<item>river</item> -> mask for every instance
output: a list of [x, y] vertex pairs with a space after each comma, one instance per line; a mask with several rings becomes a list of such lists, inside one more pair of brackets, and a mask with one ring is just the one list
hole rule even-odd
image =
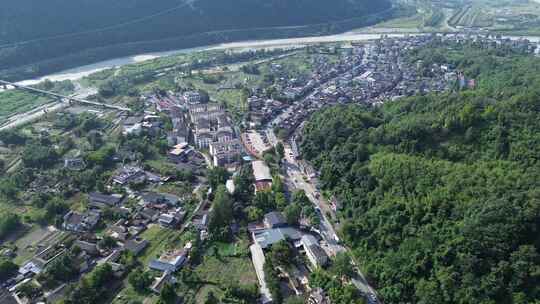
[[[315, 43], [337, 42], [350, 41], [365, 41], [380, 38], [382, 34], [366, 33], [355, 31], [340, 34], [324, 36], [318, 36], [295, 38], [264, 40], [253, 40], [220, 44], [193, 48], [175, 50], [163, 52], [156, 52], [118, 58], [104, 61], [67, 70], [33, 79], [25, 80], [17, 83], [24, 85], [31, 85], [39, 83], [46, 79], [53, 81], [73, 80], [78, 80], [93, 73], [107, 69], [154, 59], [156, 58], [178, 54], [209, 50], [230, 49], [251, 49], [276, 47], [299, 46]], [[540, 42], [540, 37], [526, 37], [508, 36], [509, 39], [516, 39], [525, 38], [537, 43]], [[404, 37], [407, 33], [391, 33], [383, 35], [390, 37]], [[411, 35], [418, 35], [424, 33], [411, 33]]]

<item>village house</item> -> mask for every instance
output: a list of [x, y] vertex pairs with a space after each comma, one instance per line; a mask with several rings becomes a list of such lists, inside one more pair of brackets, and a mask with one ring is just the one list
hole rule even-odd
[[89, 255], [94, 256], [98, 256], [100, 253], [96, 243], [93, 243], [81, 240], [76, 240], [73, 245], [76, 247], [80, 248], [81, 250], [85, 252]]
[[138, 135], [141, 133], [142, 127], [142, 122], [143, 118], [138, 116], [131, 116], [124, 120], [123, 125], [123, 132], [122, 130], [123, 135], [129, 135], [133, 134], [134, 135]]
[[150, 243], [146, 240], [141, 238], [135, 238], [129, 240], [125, 242], [123, 249], [128, 251], [132, 253], [134, 256], [138, 256], [149, 244]]
[[166, 193], [146, 192], [141, 195], [140, 204], [145, 207], [160, 205], [165, 205], [171, 207], [179, 206], [180, 202], [180, 198], [174, 195]]
[[158, 219], [158, 223], [163, 227], [168, 228], [176, 228], [183, 220], [186, 214], [186, 212], [181, 208], [177, 208], [177, 209], [164, 213], [161, 214]]
[[285, 218], [281, 212], [274, 211], [274, 212], [267, 213], [264, 217], [264, 223], [267, 229], [268, 228], [279, 228], [288, 226], [287, 222]]
[[120, 185], [126, 185], [130, 183], [137, 183], [144, 182], [146, 179], [146, 173], [141, 168], [135, 167], [123, 167], [113, 178], [113, 182]]
[[63, 229], [70, 231], [77, 232], [82, 232], [89, 231], [93, 230], [96, 226], [100, 219], [100, 213], [95, 211], [88, 211], [82, 214], [74, 211], [69, 211], [63, 218], [64, 221], [62, 225]]
[[159, 217], [159, 211], [156, 210], [151, 208], [146, 207], [139, 211], [138, 215], [149, 222], [155, 222]]
[[86, 166], [86, 164], [82, 158], [65, 158], [64, 161], [64, 168], [68, 169], [69, 170], [78, 171], [83, 170]]
[[187, 142], [183, 142], [176, 145], [168, 152], [168, 157], [171, 161], [176, 163], [181, 162], [185, 162], [193, 151], [188, 145]]
[[97, 192], [91, 192], [89, 195], [89, 206], [102, 209], [105, 208], [111, 208], [118, 207], [122, 201], [123, 197], [123, 195], [119, 194], [115, 194], [109, 195]]
[[183, 249], [167, 252], [161, 256], [157, 259], [154, 259], [149, 262], [149, 268], [153, 270], [165, 272], [170, 272], [172, 273], [178, 271], [184, 264], [187, 261], [189, 253], [191, 249], [192, 245], [191, 243], [187, 243]]

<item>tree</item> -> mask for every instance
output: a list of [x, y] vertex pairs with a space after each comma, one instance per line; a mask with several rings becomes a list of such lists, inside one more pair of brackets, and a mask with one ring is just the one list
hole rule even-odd
[[111, 249], [117, 246], [117, 243], [115, 239], [108, 235], [107, 235], [103, 237], [103, 239], [98, 242], [98, 245], [102, 248], [107, 249]]
[[25, 144], [27, 138], [24, 134], [19, 131], [13, 130], [11, 130], [7, 129], [9, 130], [0, 131], [0, 141], [8, 145], [20, 145]]
[[230, 232], [230, 225], [233, 219], [233, 207], [231, 199], [227, 190], [224, 185], [220, 185], [217, 189], [214, 199], [213, 203], [213, 207], [209, 217], [208, 229], [213, 238], [219, 240], [225, 240], [229, 238]]
[[270, 251], [269, 257], [273, 264], [277, 266], [285, 266], [290, 265], [294, 256], [292, 249], [287, 241], [280, 241], [280, 242], [273, 244]]
[[60, 216], [65, 214], [69, 209], [69, 207], [66, 202], [64, 202], [61, 198], [57, 197], [53, 197], [48, 199], [45, 206], [46, 214], [45, 216], [48, 221], [53, 221], [56, 216]]
[[248, 204], [251, 200], [253, 196], [254, 190], [253, 184], [254, 180], [251, 165], [244, 165], [241, 169], [238, 175], [236, 175], [234, 179], [235, 189], [234, 194], [235, 200], [242, 202], [244, 205]]
[[217, 167], [210, 169], [207, 171], [207, 175], [208, 181], [212, 189], [216, 189], [221, 185], [225, 185], [226, 182], [229, 176], [229, 174], [225, 168], [220, 167]]
[[36, 143], [31, 143], [26, 146], [22, 154], [22, 160], [25, 166], [31, 168], [48, 168], [52, 166], [58, 160], [58, 155], [53, 148]]
[[44, 288], [49, 289], [55, 288], [63, 282], [67, 282], [76, 278], [79, 273], [79, 270], [76, 264], [75, 259], [77, 257], [76, 250], [71, 250], [73, 251], [58, 258], [48, 265], [44, 272], [40, 273], [37, 278], [37, 279]]
[[98, 131], [89, 131], [86, 137], [89, 143], [93, 150], [95, 150], [102, 146], [104, 142], [102, 133]]
[[244, 302], [241, 303], [254, 303], [258, 300], [259, 296], [259, 289], [257, 285], [258, 284], [241, 285], [237, 283], [233, 282], [229, 284], [231, 285], [226, 285], [225, 294], [225, 299], [234, 299], [239, 300]]
[[144, 270], [139, 268], [132, 271], [131, 271], [128, 277], [128, 281], [130, 284], [136, 291], [141, 292], [145, 291], [149, 287], [153, 280], [151, 276], [148, 272], [142, 271]]
[[112, 146], [104, 146], [99, 149], [87, 155], [86, 160], [91, 166], [95, 166], [108, 167], [112, 165], [113, 163], [113, 159], [115, 152], [115, 148]]
[[160, 293], [159, 299], [159, 303], [162, 304], [176, 304], [178, 297], [174, 288], [172, 284], [166, 283], [163, 287]]
[[285, 157], [285, 153], [284, 146], [282, 143], [283, 142], [278, 142], [275, 147], [275, 150], [278, 156], [282, 159]]
[[32, 300], [37, 298], [41, 293], [41, 290], [31, 282], [27, 282], [18, 288], [19, 294], [20, 296], [25, 297]]
[[20, 227], [21, 223], [20, 217], [18, 215], [10, 213], [5, 213], [1, 215], [0, 216], [0, 239], [4, 238], [13, 232]]
[[312, 206], [312, 204], [308, 197], [307, 196], [304, 190], [298, 190], [293, 193], [292, 201], [300, 206]]
[[1, 282], [5, 281], [11, 277], [16, 274], [19, 268], [17, 265], [10, 261], [5, 259], [1, 259], [0, 262], [0, 282]]
[[275, 192], [275, 204], [278, 210], [285, 210], [288, 205], [289, 205], [284, 193], [282, 192]]
[[212, 291], [210, 291], [207, 296], [205, 302], [205, 304], [219, 304], [220, 302], [217, 297], [216, 297]]
[[298, 204], [294, 203], [289, 205], [284, 209], [284, 215], [289, 225], [298, 225], [301, 214], [302, 209]]
[[279, 129], [278, 130], [276, 135], [279, 139], [283, 140], [286, 140], [289, 135], [289, 134], [286, 129], [281, 128]]
[[278, 275], [278, 271], [273, 263], [272, 259], [267, 259], [264, 264], [263, 268], [268, 289], [271, 291], [272, 298], [275, 303], [280, 304], [283, 302], [283, 296], [281, 293], [280, 285], [280, 281]]
[[245, 209], [245, 213], [247, 214], [247, 218], [249, 222], [255, 222], [259, 221], [264, 217], [264, 213], [261, 209], [254, 206], [250, 206]]
[[332, 264], [332, 268], [331, 269], [333, 273], [342, 278], [351, 278], [354, 273], [350, 257], [347, 253], [341, 252], [336, 255], [336, 256]]
[[285, 187], [283, 181], [279, 175], [277, 175], [273, 177], [272, 184], [272, 189], [274, 192], [275, 193], [284, 193], [285, 191]]
[[4, 179], [0, 179], [0, 194], [9, 199], [15, 199], [19, 191], [19, 188], [16, 183], [12, 178], [2, 178]]
[[268, 212], [268, 211], [276, 209], [274, 200], [273, 196], [271, 192], [267, 190], [263, 191], [259, 191], [257, 192], [253, 201], [253, 205], [264, 212]]

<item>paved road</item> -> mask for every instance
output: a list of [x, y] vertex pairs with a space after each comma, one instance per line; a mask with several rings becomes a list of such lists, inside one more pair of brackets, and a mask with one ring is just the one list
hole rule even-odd
[[[324, 240], [334, 255], [338, 253], [350, 251], [348, 248], [340, 244], [341, 243], [332, 224], [328, 218], [327, 214], [331, 214], [331, 209], [329, 203], [321, 196], [317, 197], [318, 192], [312, 184], [304, 180], [308, 177], [300, 171], [295, 159], [290, 156], [291, 151], [290, 147], [286, 147], [287, 169], [287, 177], [296, 188], [304, 190], [307, 196], [314, 205], [318, 208], [321, 221], [319, 229]], [[356, 276], [352, 278], [352, 282], [358, 289], [367, 294], [376, 294], [374, 289], [370, 286], [365, 277], [358, 267], [358, 263], [353, 260], [356, 272]]]

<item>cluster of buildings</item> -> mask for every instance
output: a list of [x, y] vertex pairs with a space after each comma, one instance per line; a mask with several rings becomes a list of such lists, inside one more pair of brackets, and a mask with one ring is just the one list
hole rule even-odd
[[[407, 56], [409, 50], [417, 49], [432, 43], [476, 44], [484, 48], [506, 48], [525, 53], [540, 53], [540, 49], [536, 43], [532, 43], [525, 39], [516, 40], [506, 39], [499, 36], [487, 36], [456, 34], [446, 35], [413, 35], [397, 38], [383, 37], [372, 42], [360, 43], [352, 43], [351, 47], [344, 48], [341, 57], [335, 63], [322, 56], [315, 56], [312, 61], [314, 68], [312, 75], [304, 79], [287, 78], [278, 82], [278, 95], [285, 96], [293, 102], [284, 107], [271, 107], [274, 101], [266, 101], [257, 94], [249, 99], [252, 124], [264, 123], [283, 130], [289, 135], [315, 111], [325, 106], [335, 104], [358, 103], [378, 104], [409, 96], [444, 91], [456, 86], [462, 89], [474, 89], [477, 81], [466, 77], [450, 64], [425, 63], [421, 61], [411, 62]], [[258, 117], [264, 117], [263, 121]]]
[[253, 96], [248, 98], [248, 102], [250, 119], [250, 127], [256, 128], [255, 127], [263, 125], [267, 123], [274, 117], [289, 106], [285, 103], [277, 100], [264, 98], [257, 96]]
[[[259, 281], [262, 303], [272, 303], [272, 296], [266, 284], [264, 269], [264, 264], [266, 259], [265, 254], [270, 250], [271, 246], [280, 242], [288, 242], [298, 254], [304, 254], [309, 262], [308, 267], [314, 270], [320, 267], [325, 267], [329, 262], [329, 258], [326, 252], [320, 245], [316, 237], [297, 228], [289, 225], [281, 212], [271, 212], [265, 215], [262, 223], [254, 223], [249, 225], [248, 229], [253, 240], [250, 250], [253, 264]], [[289, 277], [292, 286], [299, 289], [310, 291], [310, 300], [318, 304], [327, 303], [327, 298], [321, 290], [310, 290], [308, 278], [308, 273], [297, 268]]]
[[241, 158], [243, 150], [241, 142], [237, 137], [229, 118], [222, 106], [215, 103], [201, 103], [197, 104], [192, 104], [188, 106], [188, 113], [193, 126], [194, 141], [197, 148], [202, 149], [208, 149], [214, 166], [226, 166], [233, 165], [239, 162]]
[[190, 153], [196, 152], [188, 146], [190, 142], [198, 150], [208, 150], [213, 166], [233, 166], [239, 162], [243, 153], [243, 147], [225, 110], [220, 104], [208, 102], [208, 97], [197, 91], [190, 91], [177, 95], [171, 93], [166, 96], [149, 96], [146, 101], [155, 106], [158, 111], [166, 113], [171, 118], [172, 130], [167, 133], [167, 143], [171, 148], [169, 156], [174, 162], [189, 162]]

